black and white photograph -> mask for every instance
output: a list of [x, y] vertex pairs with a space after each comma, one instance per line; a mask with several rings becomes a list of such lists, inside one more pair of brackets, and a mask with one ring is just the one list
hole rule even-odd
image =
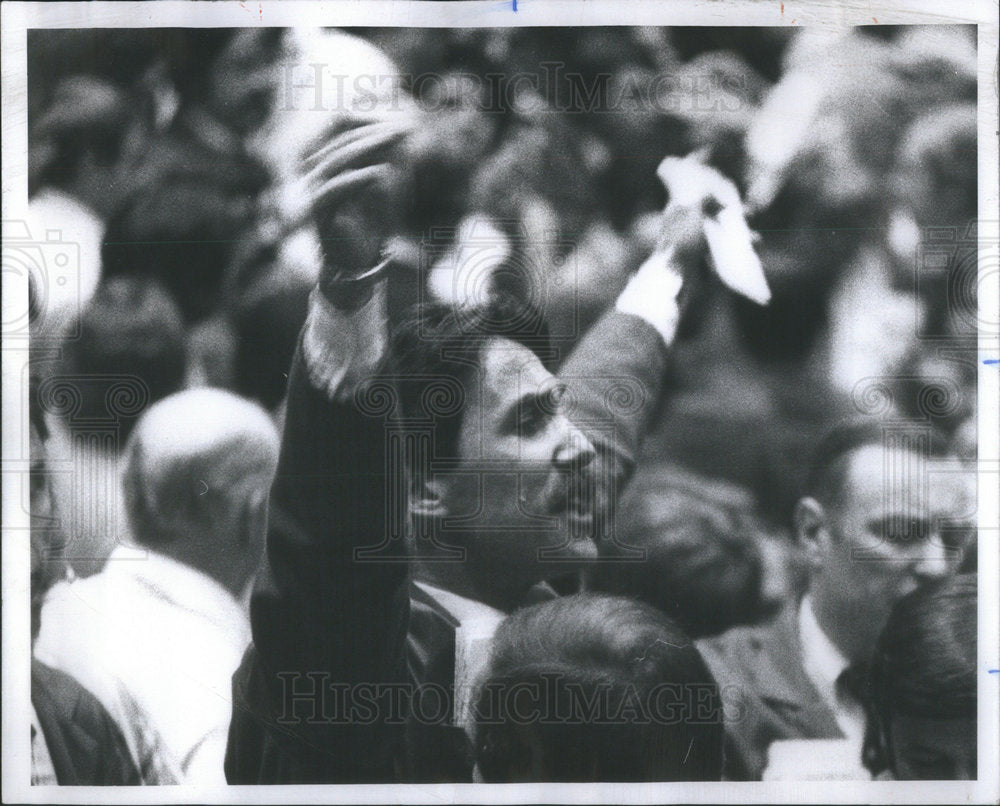
[[996, 2], [850, 4], [807, 2], [257, 2], [3, 2], [3, 799], [8, 802], [916, 802], [996, 803], [1000, 797], [998, 603], [1000, 516], [1000, 209], [998, 205], [998, 23]]

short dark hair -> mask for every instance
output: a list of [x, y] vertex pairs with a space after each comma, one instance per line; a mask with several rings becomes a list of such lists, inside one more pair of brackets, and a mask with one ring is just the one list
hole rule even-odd
[[208, 84], [207, 75], [214, 62], [238, 30], [233, 28], [167, 28], [159, 31], [160, 49], [165, 55], [167, 73], [184, 103], [199, 98], [205, 93]]
[[[213, 67], [216, 60], [241, 31], [247, 29], [235, 28], [166, 28], [158, 32], [160, 51], [165, 54], [168, 74], [183, 103], [197, 101], [204, 97], [209, 85], [207, 74]], [[277, 48], [286, 29], [269, 27], [255, 30], [259, 46], [256, 51], [263, 61], [271, 61], [277, 54]]]
[[234, 259], [235, 247], [243, 226], [234, 203], [235, 197], [228, 190], [196, 176], [187, 177], [170, 175], [133, 193], [108, 223], [101, 251], [102, 272], [106, 276], [146, 276], [154, 278], [170, 291], [187, 321], [196, 321], [210, 314], [219, 302], [224, 279]]
[[118, 417], [119, 433], [122, 443], [128, 437], [141, 410], [108, 412], [111, 385], [120, 382], [124, 376], [130, 376], [145, 387], [144, 393], [148, 405], [182, 388], [185, 382], [186, 366], [185, 332], [179, 309], [170, 296], [151, 278], [119, 277], [102, 281], [80, 318], [78, 339], [67, 343], [59, 369], [59, 373], [79, 379], [76, 384], [81, 397], [81, 407], [77, 415], [84, 418], [107, 419], [112, 413]]
[[622, 543], [645, 550], [644, 558], [600, 563], [593, 574], [594, 588], [616, 594], [635, 597], [654, 606], [674, 619], [688, 634], [696, 638], [719, 633], [736, 624], [751, 623], [764, 616], [761, 606], [762, 561], [758, 543], [763, 527], [750, 513], [726, 502], [711, 499], [711, 482], [672, 474], [669, 467], [640, 467], [616, 508]]
[[[487, 675], [475, 705], [475, 754], [480, 770], [487, 781], [547, 780], [564, 781], [720, 780], [723, 757], [723, 721], [718, 686], [690, 638], [662, 613], [649, 605], [624, 598], [578, 593], [517, 611], [502, 623], [495, 636]], [[678, 707], [662, 710], [665, 696]]]
[[923, 586], [900, 600], [894, 607], [877, 643], [872, 662], [868, 735], [866, 739], [866, 761], [875, 773], [892, 766], [890, 726], [894, 715], [940, 719], [975, 719], [977, 715], [977, 574], [965, 574], [951, 577], [938, 583]]
[[97, 165], [110, 166], [118, 160], [130, 119], [136, 114], [125, 89], [95, 76], [75, 75], [63, 79], [57, 84], [48, 107], [32, 123], [31, 193], [45, 186], [67, 187], [74, 179], [85, 155], [92, 155]]
[[[540, 312], [529, 303], [498, 295], [487, 305], [475, 307], [453, 306], [435, 302], [423, 303], [413, 308], [394, 330], [392, 342], [392, 362], [399, 392], [403, 417], [414, 422], [432, 416], [435, 424], [434, 452], [436, 456], [455, 457], [464, 408], [462, 401], [471, 388], [483, 345], [492, 337], [506, 338], [531, 350], [550, 369], [552, 358], [548, 328]], [[433, 396], [440, 392], [445, 392], [436, 401]], [[441, 387], [442, 382], [450, 386], [447, 390]]]
[[[806, 494], [824, 503], [837, 501], [846, 479], [847, 465], [846, 459], [855, 451], [871, 445], [880, 446], [885, 443], [886, 425], [881, 421], [871, 417], [845, 419], [834, 424], [825, 434], [813, 452], [806, 482]], [[929, 455], [939, 457], [951, 455], [951, 451], [947, 442], [939, 432], [933, 428], [919, 433], [924, 437]]]

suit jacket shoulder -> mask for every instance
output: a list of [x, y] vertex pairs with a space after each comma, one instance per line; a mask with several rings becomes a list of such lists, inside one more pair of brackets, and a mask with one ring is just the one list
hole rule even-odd
[[797, 605], [787, 606], [775, 619], [761, 625], [735, 628], [717, 637], [698, 641], [698, 647], [721, 688], [725, 711], [727, 742], [727, 776], [736, 779], [759, 780], [767, 763], [767, 749], [774, 740], [836, 738], [842, 736], [833, 714], [822, 700], [809, 680], [804, 669], [798, 629]]
[[31, 698], [51, 757], [59, 785], [137, 785], [141, 783], [138, 771], [130, 756], [121, 731], [99, 701], [70, 676], [33, 659], [31, 679]]

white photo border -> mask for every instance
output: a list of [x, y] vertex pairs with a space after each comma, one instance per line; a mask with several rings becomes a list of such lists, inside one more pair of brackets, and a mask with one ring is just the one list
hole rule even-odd
[[[997, 803], [1000, 799], [998, 770], [1000, 717], [1000, 626], [997, 607], [1000, 594], [1000, 419], [1000, 338], [980, 338], [979, 345], [979, 657], [979, 780], [970, 782], [828, 782], [482, 785], [267, 786], [119, 788], [30, 786], [29, 732], [29, 567], [25, 542], [9, 538], [14, 529], [26, 534], [26, 517], [18, 503], [19, 485], [9, 481], [27, 468], [27, 390], [22, 383], [27, 359], [27, 345], [3, 344], [3, 539], [2, 794], [4, 802], [125, 803], [455, 803], [717, 802], [722, 803]], [[1000, 206], [998, 190], [998, 9], [996, 0], [950, 3], [944, 12], [940, 0], [884, 0], [878, 2], [711, 0], [633, 0], [484, 0], [473, 2], [407, 2], [403, 0], [297, 0], [194, 2], [10, 2], [2, 7], [2, 219], [24, 219], [27, 205], [27, 127], [26, 30], [34, 28], [68, 28], [313, 26], [452, 27], [582, 26], [606, 25], [839, 27], [878, 24], [977, 24], [978, 32], [979, 211], [980, 321], [1000, 322]]]

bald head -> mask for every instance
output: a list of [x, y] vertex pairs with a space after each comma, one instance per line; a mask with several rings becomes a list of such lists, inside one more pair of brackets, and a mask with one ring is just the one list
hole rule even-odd
[[173, 394], [154, 404], [139, 420], [126, 449], [123, 480], [126, 507], [136, 543], [177, 556], [195, 566], [212, 565], [223, 557], [232, 563], [232, 554], [245, 544], [249, 552], [257, 551], [263, 535], [263, 518], [267, 494], [277, 462], [279, 442], [277, 431], [265, 411], [256, 404], [224, 391], [212, 389], [195, 389]]

